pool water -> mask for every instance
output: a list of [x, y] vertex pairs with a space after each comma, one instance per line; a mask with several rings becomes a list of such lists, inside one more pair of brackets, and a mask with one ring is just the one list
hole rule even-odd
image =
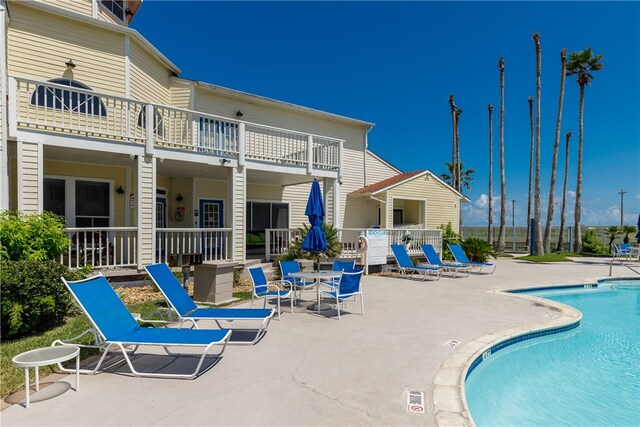
[[491, 355], [473, 370], [466, 381], [465, 394], [472, 417], [478, 426], [640, 426], [640, 281], [604, 281], [598, 288], [586, 289], [579, 288], [561, 291], [535, 292], [530, 294], [554, 300], [576, 308], [584, 314], [580, 326], [570, 331], [524, 341], [510, 346]]

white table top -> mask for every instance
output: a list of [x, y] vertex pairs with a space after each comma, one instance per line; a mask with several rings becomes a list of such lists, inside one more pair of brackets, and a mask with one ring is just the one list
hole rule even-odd
[[17, 355], [11, 360], [16, 366], [24, 368], [50, 365], [69, 360], [75, 357], [79, 354], [80, 350], [79, 346], [69, 345], [62, 346], [57, 346], [40, 348], [32, 350]]
[[310, 271], [306, 272], [301, 272], [291, 273], [286, 276], [297, 277], [307, 279], [316, 279], [331, 278], [335, 278], [340, 277], [342, 273], [338, 271]]

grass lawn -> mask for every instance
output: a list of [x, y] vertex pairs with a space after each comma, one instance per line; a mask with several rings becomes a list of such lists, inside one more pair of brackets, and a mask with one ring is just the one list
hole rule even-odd
[[582, 255], [571, 253], [562, 252], [560, 253], [554, 253], [546, 254], [542, 256], [530, 255], [519, 257], [516, 259], [526, 261], [542, 263], [551, 262], [573, 262], [569, 257], [581, 256]]

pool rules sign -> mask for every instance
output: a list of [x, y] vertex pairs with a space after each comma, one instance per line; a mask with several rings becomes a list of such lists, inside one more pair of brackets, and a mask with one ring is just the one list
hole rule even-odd
[[367, 261], [367, 265], [383, 265], [387, 264], [388, 234], [387, 230], [369, 229], [365, 231], [368, 242]]

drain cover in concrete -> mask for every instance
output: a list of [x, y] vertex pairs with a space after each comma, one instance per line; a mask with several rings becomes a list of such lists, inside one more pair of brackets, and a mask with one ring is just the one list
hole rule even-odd
[[408, 391], [407, 396], [407, 407], [408, 411], [415, 413], [424, 414], [425, 412], [424, 399], [424, 392], [418, 391]]
[[457, 346], [460, 342], [456, 340], [448, 340], [442, 344], [443, 346], [452, 348]]

